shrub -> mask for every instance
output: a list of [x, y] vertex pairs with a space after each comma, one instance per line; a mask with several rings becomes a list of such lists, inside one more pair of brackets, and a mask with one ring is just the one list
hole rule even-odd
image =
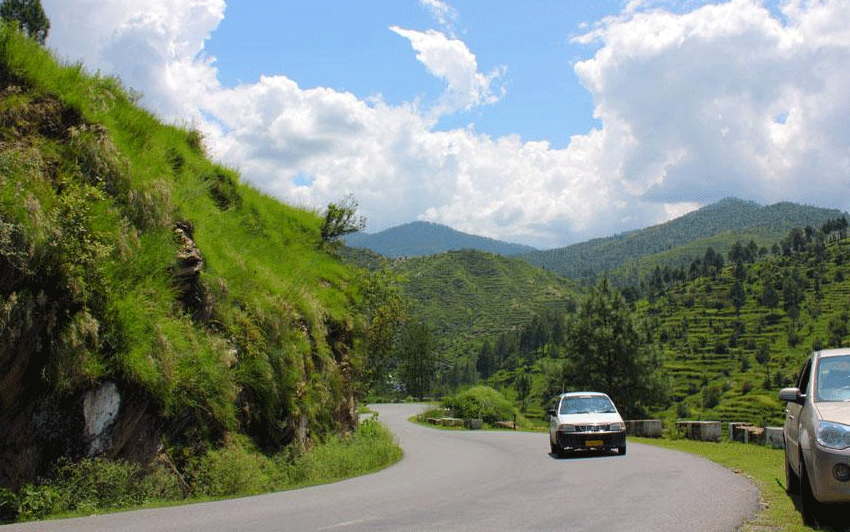
[[15, 494], [7, 488], [0, 487], [0, 524], [9, 523], [14, 522], [18, 516], [19, 508], [18, 500]]
[[443, 405], [451, 410], [456, 417], [467, 419], [475, 419], [479, 418], [488, 423], [512, 419], [517, 413], [515, 408], [501, 393], [490, 387], [481, 385], [472, 387], [453, 396], [448, 397], [443, 400]]
[[354, 434], [333, 437], [328, 441], [296, 459], [289, 469], [289, 481], [296, 484], [309, 480], [313, 482], [328, 482], [370, 472], [392, 463], [401, 458], [401, 451], [395, 442], [394, 436], [387, 428], [374, 420], [367, 420], [360, 423]]
[[704, 408], [709, 409], [715, 408], [719, 404], [721, 396], [721, 391], [719, 387], [715, 385], [712, 385], [702, 389], [702, 403]]
[[146, 472], [137, 464], [119, 460], [115, 461], [99, 458], [81, 460], [75, 463], [64, 460], [57, 465], [50, 479], [38, 486], [27, 486], [20, 493], [20, 517], [26, 519], [41, 519], [54, 512], [92, 512], [99, 509], [109, 509], [126, 508], [157, 500], [174, 500], [184, 497], [176, 475], [157, 464]]
[[[129, 506], [140, 502], [135, 490], [135, 481], [140, 475], [139, 465], [121, 461], [111, 461], [100, 458], [85, 459], [75, 463], [65, 460], [61, 461], [55, 469], [52, 478], [47, 485], [58, 493], [56, 507], [58, 511], [89, 511], [99, 508], [115, 508]], [[39, 506], [38, 500], [31, 503], [34, 508]], [[42, 496], [34, 492], [37, 497]]]
[[53, 512], [59, 500], [59, 494], [57, 490], [50, 486], [45, 485], [39, 486], [27, 485], [22, 488], [19, 497], [19, 511], [18, 518], [23, 521], [36, 520], [43, 519]]
[[200, 496], [222, 497], [226, 496], [256, 494], [267, 490], [271, 484], [270, 472], [273, 466], [271, 461], [240, 438], [231, 442], [224, 448], [211, 451], [201, 457], [188, 468], [193, 481], [192, 486], [195, 495]]

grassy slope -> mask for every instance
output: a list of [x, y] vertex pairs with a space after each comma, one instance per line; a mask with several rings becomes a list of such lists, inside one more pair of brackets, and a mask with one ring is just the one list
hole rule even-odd
[[[35, 305], [46, 279], [62, 311], [44, 351], [43, 384], [56, 394], [72, 394], [106, 378], [136, 384], [156, 402], [163, 417], [196, 425], [202, 435], [244, 429], [265, 443], [282, 443], [273, 436], [301, 423], [316, 434], [351, 421], [352, 372], [361, 362], [351, 333], [358, 328], [356, 274], [318, 246], [321, 219], [313, 212], [286, 206], [241, 183], [236, 172], [213, 163], [205, 156], [200, 136], [195, 131], [164, 125], [136, 106], [117, 79], [89, 75], [78, 66], [61, 66], [44, 49], [14, 34], [3, 33], [0, 43], [0, 136], [2, 254], [19, 276], [3, 286], [6, 315], [30, 311], [29, 320], [41, 320]], [[197, 294], [204, 319], [191, 319], [194, 309], [181, 306], [172, 275], [179, 246], [173, 230], [178, 221], [190, 227], [204, 262]], [[3, 335], [15, 334], [4, 321]]]

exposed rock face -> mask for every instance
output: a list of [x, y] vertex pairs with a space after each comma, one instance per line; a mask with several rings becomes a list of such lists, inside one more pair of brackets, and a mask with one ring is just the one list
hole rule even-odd
[[194, 320], [204, 322], [210, 319], [213, 313], [212, 305], [200, 280], [201, 273], [205, 265], [199, 249], [194, 240], [192, 224], [178, 221], [174, 229], [174, 235], [179, 247], [175, 259], [175, 265], [172, 271], [172, 276], [178, 291], [178, 296], [184, 307], [192, 316]]
[[111, 447], [110, 431], [120, 410], [121, 402], [121, 397], [115, 382], [105, 382], [98, 388], [86, 392], [83, 397], [83, 414], [85, 422], [85, 434], [90, 440], [87, 451], [87, 456], [97, 456]]
[[37, 477], [46, 475], [59, 457], [67, 457], [75, 460], [87, 457], [119, 458], [145, 464], [152, 462], [159, 449], [161, 431], [156, 417], [150, 408], [150, 401], [138, 392], [113, 382], [105, 382], [97, 387], [64, 399], [51, 398], [41, 390], [23, 390], [12, 408], [4, 409], [0, 421], [5, 429], [0, 436], [0, 486], [15, 490]]

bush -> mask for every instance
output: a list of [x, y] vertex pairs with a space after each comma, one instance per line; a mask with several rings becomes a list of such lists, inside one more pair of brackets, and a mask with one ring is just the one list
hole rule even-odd
[[138, 504], [142, 501], [137, 489], [137, 481], [141, 476], [140, 468], [137, 464], [121, 461], [111, 461], [100, 458], [82, 460], [76, 463], [65, 461], [60, 462], [49, 485], [62, 495], [57, 497], [57, 511], [72, 511], [81, 510], [87, 512], [99, 508], [120, 508]]
[[14, 493], [7, 488], [0, 488], [0, 524], [11, 523], [15, 521], [18, 515], [19, 509], [18, 499]]
[[113, 461], [102, 458], [93, 458], [74, 463], [67, 460], [61, 461], [54, 470], [52, 477], [39, 486], [27, 486], [20, 493], [20, 517], [26, 519], [41, 519], [54, 512], [92, 512], [96, 510], [126, 508], [152, 501], [181, 499], [183, 495], [177, 476], [159, 465], [145, 472], [138, 464], [122, 461]]
[[36, 520], [43, 519], [55, 510], [60, 497], [58, 491], [52, 487], [47, 485], [37, 486], [27, 485], [20, 491], [19, 513], [18, 518], [23, 521]]
[[192, 486], [195, 495], [200, 496], [222, 497], [227, 496], [257, 494], [268, 490], [271, 484], [270, 473], [274, 466], [270, 460], [244, 441], [234, 440], [222, 449], [212, 450], [188, 467], [190, 475], [193, 479]]
[[333, 437], [307, 454], [298, 457], [289, 467], [289, 481], [297, 485], [307, 480], [314, 482], [329, 482], [374, 471], [400, 459], [402, 454], [391, 432], [384, 426], [374, 420], [365, 420], [359, 424], [354, 434]]
[[485, 422], [491, 424], [498, 421], [511, 420], [517, 413], [515, 407], [496, 390], [484, 385], [470, 388], [453, 396], [449, 396], [443, 400], [443, 405], [451, 410], [455, 417], [467, 419], [481, 419]]

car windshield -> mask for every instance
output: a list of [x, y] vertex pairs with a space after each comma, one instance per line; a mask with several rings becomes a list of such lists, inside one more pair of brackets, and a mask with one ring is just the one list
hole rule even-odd
[[589, 396], [576, 396], [563, 398], [560, 405], [559, 413], [563, 415], [570, 414], [597, 413], [613, 413], [617, 411], [609, 398], [605, 396]]
[[850, 401], [850, 356], [836, 356], [821, 358], [818, 363], [817, 380], [817, 401], [836, 402]]

